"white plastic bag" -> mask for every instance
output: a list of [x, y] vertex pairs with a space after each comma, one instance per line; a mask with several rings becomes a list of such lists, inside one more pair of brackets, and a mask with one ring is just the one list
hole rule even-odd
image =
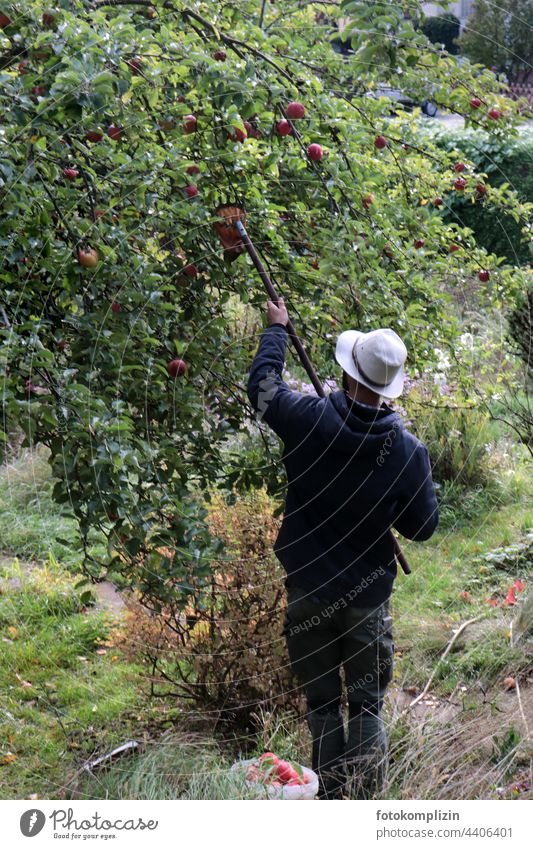
[[[319, 786], [318, 777], [316, 773], [305, 766], [301, 766], [302, 773], [308, 777], [308, 783], [300, 785], [284, 785], [280, 787], [273, 787], [269, 785], [264, 785], [260, 782], [245, 780], [247, 787], [257, 792], [258, 797], [260, 797], [276, 800], [311, 800], [315, 798], [318, 792]], [[231, 768], [231, 772], [243, 773], [243, 777], [250, 765], [257, 763], [257, 759], [250, 759], [235, 762]]]

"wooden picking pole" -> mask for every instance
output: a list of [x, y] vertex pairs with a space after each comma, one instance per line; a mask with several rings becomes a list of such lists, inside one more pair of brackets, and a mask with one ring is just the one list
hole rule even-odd
[[[262, 279], [269, 296], [271, 300], [277, 303], [279, 297], [272, 283], [242, 222], [238, 220], [235, 225], [242, 239], [244, 245]], [[292, 342], [297, 352], [302, 364], [308, 375], [317, 393], [321, 397], [325, 396], [323, 387], [317, 375], [306, 351], [290, 319], [287, 323], [287, 329]]]

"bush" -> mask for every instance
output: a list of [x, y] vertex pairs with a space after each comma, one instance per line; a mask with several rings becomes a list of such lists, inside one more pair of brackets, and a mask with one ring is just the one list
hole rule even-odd
[[486, 486], [493, 481], [489, 461], [489, 445], [492, 440], [489, 417], [476, 409], [445, 407], [427, 407], [423, 416], [419, 416], [416, 428], [417, 435], [427, 446], [430, 456], [434, 480], [440, 484], [453, 483], [464, 489], [473, 489]]
[[284, 609], [284, 572], [273, 555], [272, 548], [279, 522], [273, 518], [273, 506], [263, 490], [253, 492], [230, 506], [221, 495], [215, 498], [209, 507], [209, 523], [212, 534], [225, 543], [225, 558], [213, 563], [213, 575], [207, 587], [193, 591], [186, 612], [180, 613], [177, 607], [167, 606], [160, 613], [149, 610], [138, 602], [131, 604], [127, 617], [125, 641], [135, 655], [141, 655], [153, 671], [153, 690], [162, 695], [171, 692], [212, 716], [248, 726], [257, 724], [255, 716], [261, 708], [299, 708], [300, 698], [292, 673], [282, 632]]
[[531, 286], [526, 293], [520, 300], [510, 315], [509, 320], [509, 334], [512, 342], [516, 348], [527, 370], [530, 380], [533, 380], [533, 286]]
[[519, 382], [518, 386], [514, 385], [509, 387], [505, 399], [504, 408], [498, 417], [509, 425], [533, 456], [533, 287], [529, 287], [528, 291], [519, 301], [509, 317], [509, 339], [512, 346], [522, 360], [523, 366], [518, 378]]
[[443, 44], [445, 48], [450, 54], [454, 55], [458, 53], [457, 39], [460, 33], [460, 20], [452, 13], [439, 16], [427, 17], [422, 26], [422, 30], [429, 40], [434, 44], [440, 45]]
[[[522, 201], [533, 202], [533, 136], [528, 133], [518, 138], [506, 140], [489, 137], [483, 133], [462, 130], [435, 134], [434, 139], [438, 144], [449, 151], [458, 150], [475, 164], [476, 169], [487, 174], [490, 184], [497, 187], [506, 184], [516, 191]], [[531, 260], [531, 241], [523, 235], [520, 223], [500, 209], [484, 206], [482, 215], [479, 214], [478, 204], [471, 204], [456, 191], [450, 199], [447, 217], [454, 221], [459, 220], [462, 225], [471, 228], [479, 245], [494, 253], [505, 257], [514, 264], [528, 264]]]

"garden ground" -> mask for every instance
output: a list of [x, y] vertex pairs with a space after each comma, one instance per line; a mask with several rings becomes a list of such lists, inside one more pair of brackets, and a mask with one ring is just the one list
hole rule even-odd
[[[121, 601], [111, 587], [86, 589], [75, 570], [76, 554], [72, 521], [59, 517], [51, 498], [47, 464], [42, 452], [23, 455], [2, 470], [0, 487], [2, 549], [0, 596], [1, 663], [0, 714], [2, 745], [0, 752], [1, 798], [245, 798], [248, 792], [227, 771], [239, 753], [273, 749], [290, 758], [309, 763], [309, 741], [304, 721], [260, 711], [260, 732], [241, 736], [227, 728], [215, 728], [204, 718], [171, 700], [150, 699], [150, 670], [120, 650], [124, 614]], [[526, 640], [511, 646], [510, 629], [520, 627], [520, 612], [527, 589], [515, 589], [516, 604], [506, 604], [511, 586], [522, 587], [531, 569], [531, 485], [520, 462], [508, 471], [498, 504], [480, 500], [473, 519], [457, 523], [449, 519], [429, 543], [405, 546], [414, 571], [410, 577], [399, 576], [393, 600], [396, 650], [395, 678], [386, 705], [391, 753], [388, 798], [532, 798], [530, 728], [533, 712], [531, 654]], [[87, 762], [130, 740], [138, 741], [137, 753], [90, 772], [84, 768]], [[475, 619], [461, 634], [444, 660], [441, 655], [460, 624]], [[411, 710], [409, 704], [434, 674], [427, 696]]]

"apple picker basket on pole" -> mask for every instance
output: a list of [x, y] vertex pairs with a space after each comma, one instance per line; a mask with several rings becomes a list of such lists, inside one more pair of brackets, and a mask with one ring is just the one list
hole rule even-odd
[[[236, 204], [218, 207], [216, 214], [221, 220], [214, 223], [214, 227], [224, 248], [225, 257], [231, 262], [245, 251], [248, 253], [262, 280], [269, 297], [274, 302], [278, 302], [278, 295], [268, 275], [246, 230], [246, 218], [244, 210]], [[325, 392], [306, 351], [290, 319], [287, 324], [288, 333], [302, 364], [308, 375], [319, 397], [325, 397]], [[410, 574], [411, 570], [395, 536], [389, 531], [394, 542], [395, 556], [405, 574]]]

